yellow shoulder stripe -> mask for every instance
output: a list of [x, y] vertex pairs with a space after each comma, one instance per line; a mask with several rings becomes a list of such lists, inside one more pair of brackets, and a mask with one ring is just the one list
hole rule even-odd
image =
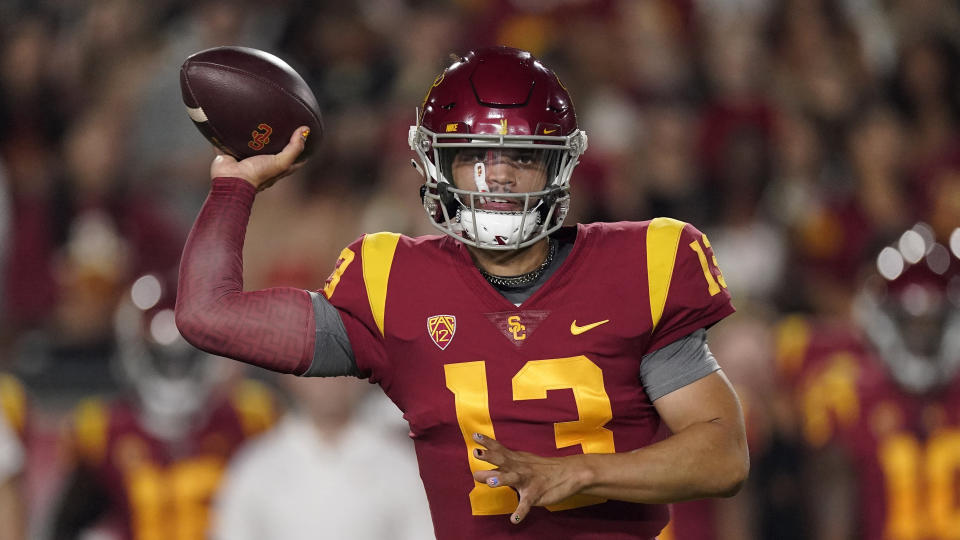
[[652, 328], [656, 328], [663, 314], [672, 277], [681, 234], [686, 223], [670, 218], [659, 217], [651, 221], [647, 228], [646, 245], [647, 271], [650, 305], [652, 320]]
[[83, 401], [78, 405], [75, 415], [75, 431], [76, 443], [81, 455], [95, 463], [101, 461], [104, 456], [107, 440], [108, 413], [104, 404], [100, 399], [90, 398]]
[[232, 403], [238, 415], [245, 435], [249, 437], [260, 433], [268, 429], [274, 424], [276, 416], [272, 394], [266, 386], [259, 382], [251, 380], [244, 380], [236, 388], [232, 396]]
[[373, 317], [382, 336], [384, 335], [384, 318], [388, 281], [394, 255], [400, 235], [395, 233], [382, 232], [366, 235], [362, 242], [362, 269], [364, 282]]
[[20, 382], [11, 375], [0, 374], [0, 414], [4, 415], [10, 424], [17, 432], [22, 434], [25, 427], [26, 419], [26, 393]]

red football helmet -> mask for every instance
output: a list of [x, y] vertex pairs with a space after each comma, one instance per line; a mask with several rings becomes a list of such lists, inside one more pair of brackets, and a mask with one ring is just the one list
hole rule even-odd
[[410, 128], [408, 142], [420, 159], [422, 167], [414, 163], [426, 179], [421, 195], [426, 213], [434, 225], [447, 234], [470, 245], [490, 249], [518, 249], [535, 243], [560, 227], [569, 208], [569, 179], [587, 145], [587, 135], [579, 129], [570, 96], [555, 74], [527, 52], [507, 47], [492, 47], [472, 51], [452, 64], [436, 78], [419, 111], [418, 124]]
[[854, 317], [867, 338], [874, 346], [895, 380], [904, 388], [915, 393], [923, 393], [950, 382], [960, 369], [960, 227], [954, 231], [949, 247], [935, 242], [932, 230], [924, 224], [919, 224], [902, 234], [896, 247], [890, 246], [883, 249], [877, 257], [878, 274], [870, 277], [858, 295], [854, 305]]

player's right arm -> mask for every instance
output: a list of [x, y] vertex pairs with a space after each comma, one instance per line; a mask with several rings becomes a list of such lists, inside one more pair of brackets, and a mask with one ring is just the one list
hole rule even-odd
[[235, 359], [278, 372], [303, 374], [310, 368], [315, 355], [316, 331], [315, 304], [320, 299], [305, 290], [287, 287], [279, 287], [244, 293], [242, 277], [242, 247], [255, 193], [296, 170], [295, 160], [303, 150], [308, 130], [303, 126], [293, 133], [287, 146], [279, 154], [256, 156], [239, 161], [225, 155], [217, 156], [211, 166], [212, 188], [187, 240], [181, 261], [176, 310], [176, 321], [181, 334], [193, 345], [210, 353]]

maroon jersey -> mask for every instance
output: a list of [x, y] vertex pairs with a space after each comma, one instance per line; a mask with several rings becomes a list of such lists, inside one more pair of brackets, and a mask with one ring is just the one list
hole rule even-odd
[[960, 378], [956, 378], [944, 388], [926, 395], [909, 394], [894, 382], [883, 363], [871, 350], [851, 339], [834, 337], [837, 346], [832, 348], [822, 341], [810, 350], [805, 360], [810, 364], [798, 389], [803, 431], [808, 444], [816, 448], [833, 442], [845, 450], [856, 475], [860, 538], [868, 540], [943, 540], [960, 538], [960, 387]]
[[124, 399], [107, 404], [97, 399], [86, 400], [78, 407], [72, 436], [78, 465], [89, 469], [103, 487], [109, 500], [109, 511], [100, 522], [118, 533], [121, 538], [137, 540], [204, 540], [207, 531], [209, 507], [228, 460], [244, 440], [267, 429], [275, 420], [273, 400], [268, 390], [256, 383], [244, 382], [228, 397], [211, 406], [206, 416], [183, 440], [173, 443], [162, 441], [144, 429], [135, 405]]
[[449, 237], [428, 236], [414, 239], [390, 233], [368, 234], [344, 250], [323, 292], [341, 314], [360, 369], [400, 407], [409, 423], [438, 538], [653, 538], [668, 521], [667, 506], [626, 503], [579, 495], [548, 508], [535, 508], [520, 525], [511, 525], [505, 517], [517, 508], [517, 494], [508, 487], [492, 488], [474, 481], [471, 472], [494, 467], [473, 457], [475, 431], [496, 438], [510, 448], [548, 456], [631, 451], [653, 442], [661, 420], [639, 382], [642, 356], [734, 312], [707, 238], [690, 225], [663, 217], [650, 222], [583, 225], [561, 230], [560, 235], [576, 236], [574, 248], [558, 271], [519, 308], [504, 298], [480, 275], [464, 245]]
[[657, 540], [714, 540], [716, 536], [716, 504], [714, 499], [703, 499], [671, 504], [671, 519], [668, 525], [657, 538]]

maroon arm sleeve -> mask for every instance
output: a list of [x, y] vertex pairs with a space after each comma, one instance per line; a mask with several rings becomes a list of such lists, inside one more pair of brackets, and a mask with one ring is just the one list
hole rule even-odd
[[301, 289], [281, 287], [243, 293], [242, 250], [256, 188], [244, 180], [236, 178], [217, 178], [187, 239], [181, 260], [176, 308], [176, 322], [181, 333], [188, 342], [210, 353], [235, 359], [277, 372], [301, 374], [307, 370], [312, 362], [315, 338], [312, 302], [308, 292]]

